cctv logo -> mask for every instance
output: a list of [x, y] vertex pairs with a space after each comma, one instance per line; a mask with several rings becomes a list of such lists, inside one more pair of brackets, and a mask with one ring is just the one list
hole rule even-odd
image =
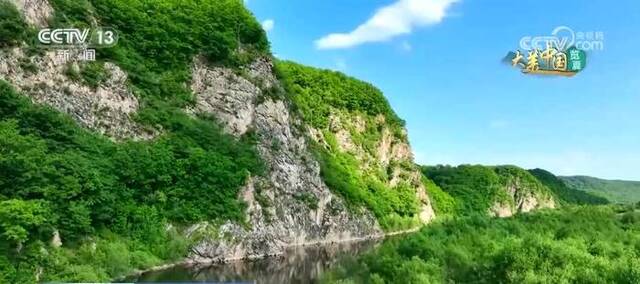
[[89, 34], [89, 29], [79, 30], [81, 29], [41, 29], [38, 34], [38, 40], [43, 44], [48, 45], [55, 44], [59, 45], [64, 44], [72, 45], [83, 44], [85, 43]]

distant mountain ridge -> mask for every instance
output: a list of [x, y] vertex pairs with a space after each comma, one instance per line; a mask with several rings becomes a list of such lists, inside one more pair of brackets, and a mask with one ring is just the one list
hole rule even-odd
[[579, 204], [583, 205], [592, 204], [592, 205], [599, 204], [605, 204], [609, 203], [609, 199], [606, 198], [594, 193], [582, 191], [570, 186], [559, 177], [543, 169], [533, 169], [527, 171], [530, 173], [546, 186], [553, 191], [562, 204]]
[[[424, 175], [454, 199], [453, 206], [453, 215], [486, 214], [501, 217], [507, 217], [522, 212], [528, 212], [536, 209], [547, 208], [555, 208], [559, 199], [553, 191], [538, 180], [531, 174], [525, 170], [515, 166], [460, 165], [456, 167], [446, 166], [423, 166], [422, 170]], [[440, 208], [440, 202], [436, 202], [436, 209]]]
[[515, 166], [506, 165], [498, 166], [472, 165], [461, 165], [457, 167], [439, 165], [435, 166], [421, 166], [422, 172], [433, 183], [429, 188], [430, 195], [434, 200], [436, 213], [446, 215], [460, 215], [481, 214], [485, 212], [492, 216], [507, 217], [519, 213], [544, 208], [554, 208], [566, 205], [601, 205], [610, 203], [610, 200], [600, 195], [576, 189], [551, 172], [541, 169], [526, 170]]
[[562, 180], [571, 188], [594, 194], [606, 198], [615, 203], [635, 203], [640, 202], [640, 181], [613, 180], [609, 180], [586, 176], [561, 176], [560, 179]]

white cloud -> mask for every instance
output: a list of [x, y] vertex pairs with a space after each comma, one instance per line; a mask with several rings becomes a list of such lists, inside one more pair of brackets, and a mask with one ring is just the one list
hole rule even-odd
[[275, 23], [273, 19], [266, 19], [268, 20], [264, 20], [261, 24], [262, 24], [262, 28], [267, 32], [271, 31], [274, 27]]
[[448, 7], [459, 0], [400, 0], [390, 5], [378, 9], [372, 17], [352, 31], [348, 33], [333, 33], [325, 36], [315, 41], [316, 47], [320, 49], [328, 49], [347, 48], [370, 42], [379, 42], [386, 41], [396, 36], [411, 33], [414, 28], [436, 24], [442, 21], [446, 14]]

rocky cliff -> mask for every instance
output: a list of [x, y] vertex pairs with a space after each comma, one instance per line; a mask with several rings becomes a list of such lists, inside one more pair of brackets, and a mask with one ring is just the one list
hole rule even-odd
[[[348, 204], [345, 198], [326, 184], [317, 155], [311, 148], [315, 145], [329, 148], [328, 140], [335, 139], [337, 143], [334, 150], [354, 158], [361, 176], [366, 177], [375, 172], [385, 172], [380, 181], [389, 192], [402, 184], [417, 199], [416, 210], [408, 209], [408, 218], [427, 223], [435, 216], [420, 173], [413, 164], [412, 155], [403, 128], [399, 135], [387, 124], [385, 115], [350, 114], [334, 107], [330, 116], [330, 124], [325, 128], [315, 127], [305, 121], [303, 116], [291, 109], [297, 107], [274, 71], [274, 62], [267, 56], [259, 57], [239, 69], [209, 63], [205, 57], [197, 55], [192, 60], [188, 85], [194, 101], [183, 108], [183, 112], [193, 117], [206, 116], [214, 117], [227, 133], [240, 138], [250, 134], [257, 137], [257, 150], [266, 167], [266, 174], [249, 176], [238, 196], [246, 205], [244, 222], [217, 220], [198, 222], [185, 230], [185, 234], [198, 243], [192, 248], [190, 257], [197, 261], [210, 261], [278, 254], [287, 247], [314, 243], [335, 242], [381, 236], [383, 232], [378, 219], [365, 204]], [[115, 61], [99, 62], [103, 78], [91, 84], [78, 75], [94, 64], [71, 59], [62, 60], [56, 56], [55, 50], [28, 52], [25, 46], [0, 49], [0, 79], [7, 81], [35, 104], [46, 105], [68, 115], [81, 126], [106, 136], [118, 144], [122, 141], [149, 141], [163, 137], [165, 131], [162, 126], [142, 124], [135, 119], [141, 109], [141, 99], [134, 93], [128, 72]], [[55, 12], [47, 1], [16, 1], [16, 6], [32, 26], [45, 26]], [[358, 134], [373, 129], [376, 137], [365, 142]]]
[[532, 211], [536, 209], [549, 208], [556, 208], [556, 203], [550, 191], [546, 190], [536, 190], [536, 185], [528, 184], [521, 178], [515, 177], [508, 180], [505, 186], [501, 188], [506, 194], [507, 199], [495, 200], [489, 211], [490, 216], [503, 217], [509, 217], [519, 213], [524, 213]]
[[[281, 88], [272, 71], [273, 65], [269, 59], [261, 59], [247, 67], [248, 77], [238, 76], [233, 70], [220, 67], [210, 67], [195, 58], [191, 85], [197, 103], [184, 111], [193, 114], [206, 114], [215, 116], [229, 133], [239, 136], [253, 130], [258, 136], [258, 151], [268, 167], [268, 174], [249, 178], [239, 197], [248, 205], [246, 211], [249, 227], [233, 223], [211, 225], [204, 223], [196, 224], [187, 232], [191, 235], [204, 234], [214, 230], [215, 235], [207, 235], [200, 244], [193, 248], [193, 257], [219, 260], [281, 253], [285, 247], [319, 242], [335, 242], [380, 235], [381, 230], [374, 217], [365, 208], [356, 214], [346, 210], [344, 202], [329, 190], [322, 180], [318, 163], [308, 149], [304, 124], [291, 114], [286, 101], [264, 97], [265, 89], [274, 87]], [[126, 139], [152, 139], [154, 134], [133, 122], [132, 118], [138, 107], [138, 100], [127, 87], [127, 74], [113, 63], [105, 63], [109, 78], [94, 89], [70, 78], [64, 72], [65, 68], [76, 68], [84, 62], [55, 62], [55, 55], [53, 51], [40, 55], [27, 56], [20, 48], [0, 51], [0, 78], [9, 82], [35, 103], [47, 105], [68, 114], [81, 125], [117, 140]], [[393, 155], [392, 149], [383, 149], [382, 155]], [[31, 71], [26, 70], [22, 62], [29, 62]]]
[[270, 59], [262, 58], [251, 64], [245, 71], [246, 77], [237, 76], [232, 70], [219, 67], [209, 67], [199, 59], [194, 60], [192, 86], [197, 101], [196, 105], [187, 111], [194, 113], [204, 113], [216, 116], [229, 132], [235, 135], [240, 135], [253, 130], [258, 136], [258, 151], [268, 166], [267, 175], [251, 177], [239, 197], [248, 204], [247, 217], [251, 228], [229, 223], [215, 229], [205, 224], [197, 225], [189, 231], [194, 234], [212, 229], [215, 233], [193, 248], [194, 257], [206, 259], [236, 258], [275, 254], [280, 254], [285, 247], [323, 242], [335, 242], [377, 236], [382, 232], [373, 215], [365, 210], [355, 214], [347, 210], [343, 200], [331, 192], [322, 180], [318, 163], [310, 152], [303, 122], [291, 113], [287, 101], [266, 95], [269, 89], [282, 89], [273, 72], [273, 64]]
[[454, 200], [446, 213], [467, 215], [472, 214], [485, 214], [498, 217], [508, 217], [518, 213], [523, 213], [542, 208], [555, 208], [558, 202], [557, 197], [553, 191], [525, 170], [514, 166], [500, 166], [462, 165], [457, 167], [444, 166], [428, 167], [423, 167], [423, 172], [439, 186], [445, 192], [451, 195]]

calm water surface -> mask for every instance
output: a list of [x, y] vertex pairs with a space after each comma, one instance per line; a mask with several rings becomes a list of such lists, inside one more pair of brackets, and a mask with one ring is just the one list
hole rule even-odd
[[267, 284], [300, 283], [316, 283], [322, 273], [334, 267], [343, 261], [354, 257], [379, 245], [381, 239], [356, 242], [291, 248], [282, 256], [250, 261], [240, 261], [203, 267], [193, 267], [181, 266], [161, 271], [150, 272], [134, 278], [126, 280], [133, 282], [202, 282], [225, 283], [263, 283]]

